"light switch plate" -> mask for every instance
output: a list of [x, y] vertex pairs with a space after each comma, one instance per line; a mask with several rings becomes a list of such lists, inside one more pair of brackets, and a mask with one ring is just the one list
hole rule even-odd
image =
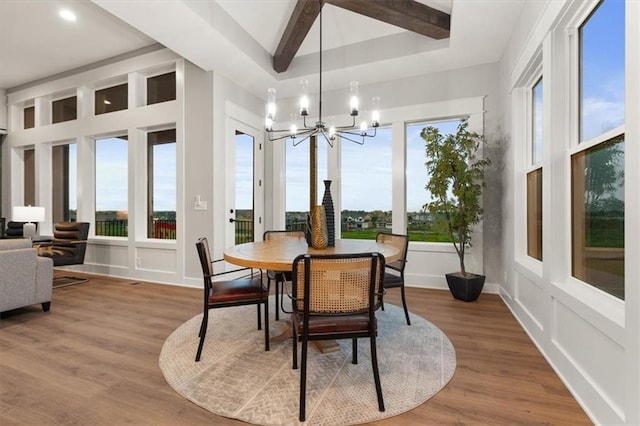
[[194, 202], [194, 210], [203, 211], [207, 210], [207, 202], [205, 201], [201, 201], [199, 202]]

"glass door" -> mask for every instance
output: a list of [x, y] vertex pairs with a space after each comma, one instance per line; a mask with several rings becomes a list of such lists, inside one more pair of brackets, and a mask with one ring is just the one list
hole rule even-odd
[[231, 131], [228, 136], [226, 161], [227, 195], [226, 210], [228, 218], [225, 239], [225, 247], [257, 240], [261, 240], [264, 229], [263, 222], [263, 212], [264, 208], [263, 195], [263, 177], [262, 166], [263, 162], [262, 149], [262, 131], [235, 120], [228, 119]]

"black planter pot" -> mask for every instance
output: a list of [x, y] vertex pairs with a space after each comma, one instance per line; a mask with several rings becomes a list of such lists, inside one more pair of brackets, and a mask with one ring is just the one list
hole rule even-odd
[[450, 273], [445, 275], [450, 290], [454, 298], [462, 301], [469, 302], [477, 300], [483, 288], [486, 276], [482, 275], [469, 274], [466, 278], [458, 274], [460, 273]]

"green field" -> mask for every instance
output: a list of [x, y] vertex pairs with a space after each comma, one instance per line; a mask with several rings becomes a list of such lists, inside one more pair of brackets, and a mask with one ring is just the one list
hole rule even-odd
[[[419, 242], [451, 242], [450, 236], [446, 234], [441, 234], [433, 232], [423, 231], [415, 231], [409, 230], [408, 234], [410, 241]], [[375, 240], [376, 236], [379, 232], [392, 232], [387, 229], [367, 229], [365, 230], [360, 230], [342, 231], [341, 235], [343, 239], [365, 239]]]

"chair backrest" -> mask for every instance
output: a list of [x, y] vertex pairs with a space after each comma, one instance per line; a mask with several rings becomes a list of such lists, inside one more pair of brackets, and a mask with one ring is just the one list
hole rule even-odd
[[86, 251], [86, 244], [88, 237], [90, 222], [57, 222], [54, 226], [54, 231], [52, 247], [58, 249], [74, 254], [74, 263], [79, 264], [83, 264]]
[[[7, 221], [7, 227], [5, 231], [4, 236], [11, 238], [23, 238], [23, 227], [26, 222]], [[37, 228], [37, 222], [36, 224], [36, 230]]]
[[294, 261], [292, 266], [293, 294], [293, 307], [296, 312], [304, 312], [305, 314], [340, 315], [362, 313], [369, 311], [371, 315], [380, 306], [382, 293], [385, 262], [383, 256], [379, 253], [360, 253], [358, 254], [324, 255], [300, 255]]
[[378, 233], [376, 237], [376, 241], [378, 242], [392, 245], [400, 250], [400, 255], [398, 259], [394, 261], [386, 263], [386, 266], [397, 271], [402, 272], [404, 271], [406, 263], [406, 259], [408, 247], [408, 236], [402, 234]]
[[304, 239], [305, 235], [304, 231], [296, 230], [270, 230], [264, 232], [263, 237], [263, 241], [279, 239], [290, 238], [300, 238]]
[[213, 273], [213, 266], [212, 262], [207, 238], [203, 237], [197, 240], [196, 245], [197, 250], [199, 258], [205, 279], [205, 284], [210, 284]]

